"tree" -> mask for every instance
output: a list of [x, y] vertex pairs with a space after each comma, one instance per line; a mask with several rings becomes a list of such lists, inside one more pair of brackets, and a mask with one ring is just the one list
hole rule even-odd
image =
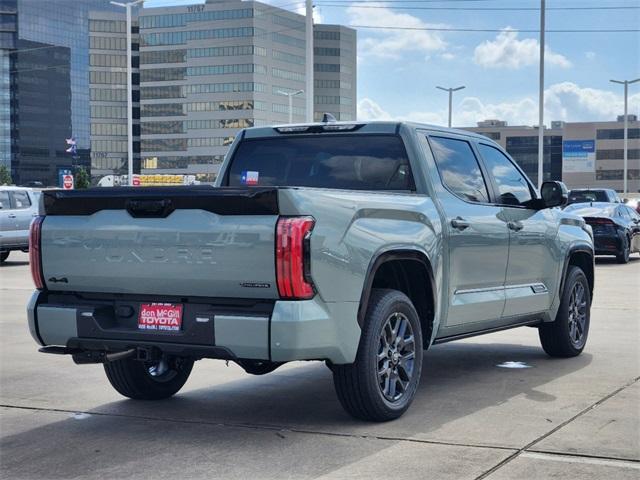
[[0, 165], [0, 185], [11, 185], [13, 182], [9, 171], [5, 165]]
[[76, 170], [74, 182], [74, 189], [85, 189], [90, 187], [90, 179], [89, 175], [84, 167], [80, 166]]

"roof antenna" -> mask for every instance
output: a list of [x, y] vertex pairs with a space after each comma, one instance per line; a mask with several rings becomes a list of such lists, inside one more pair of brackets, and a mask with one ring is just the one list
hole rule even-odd
[[337, 120], [334, 115], [333, 115], [330, 113], [324, 113], [322, 119], [322, 123], [335, 123], [338, 121]]

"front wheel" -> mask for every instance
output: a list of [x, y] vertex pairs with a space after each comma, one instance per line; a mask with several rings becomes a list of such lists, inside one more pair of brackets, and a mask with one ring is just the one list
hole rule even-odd
[[415, 395], [420, 379], [422, 363], [422, 337], [419, 317], [410, 299], [402, 292], [385, 289], [376, 289], [372, 291], [362, 331], [360, 343], [355, 363], [346, 365], [332, 365], [334, 383], [340, 402], [347, 412], [358, 419], [381, 422], [398, 418], [408, 409]]
[[164, 356], [157, 362], [144, 362], [129, 358], [103, 364], [108, 379], [111, 384], [119, 393], [128, 398], [144, 400], [157, 400], [167, 398], [178, 392], [186, 382], [191, 372], [194, 361], [190, 359], [180, 357]]
[[554, 321], [542, 324], [539, 328], [539, 335], [542, 346], [546, 353], [553, 357], [571, 357], [579, 355], [585, 347], [589, 331], [591, 298], [588, 281], [584, 273], [579, 267], [571, 265], [568, 269], [560, 306]]

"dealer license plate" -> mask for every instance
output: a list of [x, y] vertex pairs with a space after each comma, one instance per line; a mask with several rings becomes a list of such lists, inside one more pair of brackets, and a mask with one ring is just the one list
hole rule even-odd
[[141, 304], [138, 319], [138, 327], [140, 330], [163, 331], [177, 331], [181, 330], [183, 306], [182, 304], [160, 303]]

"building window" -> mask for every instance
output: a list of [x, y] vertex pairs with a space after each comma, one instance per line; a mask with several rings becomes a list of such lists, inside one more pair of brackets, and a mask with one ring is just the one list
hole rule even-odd
[[184, 125], [184, 121], [160, 121], [156, 122], [145, 122], [141, 123], [141, 134], [177, 134], [185, 132]]
[[146, 51], [140, 53], [140, 62], [143, 64], [151, 64], [174, 63], [182, 63], [186, 61], [187, 51], [188, 50], [183, 49], [179, 50]]
[[95, 101], [116, 102], [120, 101], [125, 103], [127, 100], [126, 93], [126, 89], [120, 88], [116, 89], [100, 88], [91, 88], [90, 91], [90, 100]]
[[172, 139], [141, 139], [141, 150], [146, 152], [147, 151], [185, 151], [187, 148], [187, 138], [176, 138]]
[[251, 55], [255, 54], [259, 55], [264, 52], [266, 55], [266, 49], [262, 47], [255, 47], [251, 45], [243, 45], [241, 46], [213, 47], [201, 48], [193, 48], [188, 50], [188, 57], [191, 58], [214, 57], [225, 56], [232, 56]]
[[89, 19], [89, 31], [94, 32], [119, 33], [126, 33], [126, 21], [102, 20], [97, 20]]
[[[623, 169], [619, 169], [607, 170], [602, 169], [596, 171], [596, 180], [623, 180]], [[628, 179], [635, 180], [640, 179], [640, 169], [628, 169]]]
[[184, 105], [180, 103], [170, 103], [166, 104], [146, 104], [141, 106], [141, 117], [164, 116], [180, 116], [184, 115]]
[[341, 49], [339, 48], [317, 47], [314, 47], [314, 53], [315, 55], [324, 56], [340, 56], [341, 54]]
[[272, 68], [272, 75], [273, 77], [296, 81], [300, 82], [304, 82], [305, 78], [304, 73], [294, 72], [277, 68]]
[[272, 40], [275, 42], [292, 46], [303, 49], [305, 48], [305, 40], [275, 32], [272, 32]]
[[234, 137], [232, 136], [225, 137], [215, 137], [193, 138], [188, 138], [188, 146], [196, 148], [201, 147], [229, 146], [233, 143]]
[[184, 44], [191, 40], [218, 39], [226, 38], [247, 37], [253, 36], [258, 31], [252, 27], [239, 27], [235, 28], [212, 29], [177, 32], [167, 32], [140, 34], [141, 41], [141, 45], [146, 46], [175, 45]]
[[305, 63], [305, 57], [288, 53], [277, 50], [273, 50], [272, 53], [273, 58], [277, 60], [289, 63], [304, 65]]
[[219, 65], [209, 66], [187, 67], [187, 75], [192, 76], [212, 75], [233, 74], [251, 73], [266, 74], [266, 67], [258, 64], [234, 64], [230, 65]]
[[200, 130], [204, 129], [208, 130], [213, 129], [220, 129], [233, 128], [233, 129], [254, 127], [254, 123], [253, 119], [248, 119], [222, 119], [190, 120], [186, 121], [188, 130]]
[[126, 55], [120, 55], [98, 54], [90, 54], [90, 66], [107, 67], [115, 67], [126, 68]]
[[122, 153], [127, 152], [127, 140], [91, 140], [91, 150], [95, 152]]
[[140, 78], [141, 82], [171, 81], [180, 80], [184, 80], [187, 69], [184, 67], [176, 67], [174, 68], [148, 69], [144, 69], [140, 71]]
[[90, 49], [107, 50], [126, 50], [126, 38], [116, 37], [110, 37], [90, 36]]
[[91, 135], [102, 136], [127, 136], [127, 125], [123, 123], [110, 123], [106, 124], [102, 123], [91, 123]]
[[319, 104], [342, 105], [352, 105], [352, 99], [348, 97], [319, 95], [314, 96], [314, 103]]
[[104, 106], [92, 105], [90, 108], [92, 118], [127, 118], [127, 106]]
[[352, 83], [340, 80], [320, 79], [315, 79], [314, 84], [315, 88], [339, 89], [352, 89]]
[[197, 84], [187, 85], [185, 87], [187, 94], [227, 93], [236, 92], [262, 92], [266, 91], [266, 85], [261, 83], [251, 82], [238, 82], [234, 83]]
[[187, 22], [209, 21], [248, 18], [253, 17], [253, 9], [238, 9], [236, 10], [223, 10], [194, 12], [160, 15], [149, 15], [140, 17], [140, 28], [167, 28], [185, 26]]
[[205, 102], [197, 102], [187, 103], [187, 111], [190, 112], [215, 111], [245, 110], [253, 110], [258, 102], [255, 102], [251, 100], [240, 100], [238, 101], [227, 101]]
[[330, 31], [314, 30], [314, 39], [323, 40], [340, 40], [340, 32], [334, 31]]
[[[596, 160], [622, 160], [624, 157], [624, 149], [600, 149], [596, 151]], [[640, 149], [635, 149], [631, 148], [633, 149], [628, 149], [628, 159], [635, 160], [640, 159]]]
[[[272, 110], [274, 113], [287, 114], [289, 113], [289, 108], [288, 104], [278, 104], [274, 103], [272, 106]], [[305, 116], [305, 108], [293, 106], [293, 115], [301, 116]]]
[[[597, 129], [597, 139], [624, 139], [624, 131], [623, 127], [618, 129]], [[640, 128], [628, 128], [628, 139], [636, 139], [640, 138]]]
[[127, 83], [126, 78], [126, 72], [94, 71], [90, 71], [90, 84], [120, 84], [122, 85]]
[[185, 96], [184, 86], [179, 86], [174, 85], [170, 86], [145, 86], [140, 88], [140, 95], [143, 100], [150, 99], [184, 98]]

